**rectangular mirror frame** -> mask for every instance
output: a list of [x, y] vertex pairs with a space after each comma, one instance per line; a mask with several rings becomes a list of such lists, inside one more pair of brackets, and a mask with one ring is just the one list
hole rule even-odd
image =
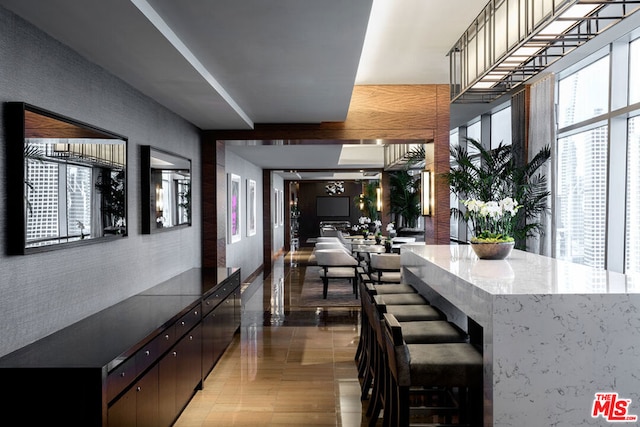
[[[126, 237], [127, 211], [127, 175], [128, 138], [117, 134], [26, 103], [18, 102], [6, 102], [5, 107], [4, 121], [6, 144], [6, 184], [7, 202], [5, 207], [7, 222], [5, 226], [7, 238], [6, 247], [8, 255], [21, 255], [61, 249], [70, 247], [104, 242]], [[125, 148], [124, 161], [124, 231], [120, 234], [105, 235], [65, 242], [61, 242], [43, 246], [27, 247], [27, 223], [26, 212], [27, 208], [25, 174], [25, 142], [30, 136], [31, 131], [27, 125], [27, 112], [42, 116], [45, 120], [52, 119], [59, 122], [56, 127], [47, 128], [50, 133], [51, 129], [61, 133], [60, 138], [70, 138], [77, 137], [80, 132], [83, 137], [97, 137], [121, 140]]]
[[[158, 226], [158, 218], [157, 195], [153, 193], [152, 187], [154, 182], [153, 177], [152, 153], [156, 153], [160, 156], [164, 156], [175, 159], [188, 164], [190, 186], [192, 181], [191, 170], [191, 160], [183, 156], [146, 145], [140, 146], [141, 166], [141, 234], [149, 234], [177, 229], [191, 226], [192, 217], [189, 213], [187, 221], [168, 226], [162, 224]], [[177, 203], [171, 206], [172, 210], [179, 205]], [[186, 169], [180, 168], [174, 170], [184, 170]], [[173, 168], [167, 168], [167, 170], [173, 170]]]

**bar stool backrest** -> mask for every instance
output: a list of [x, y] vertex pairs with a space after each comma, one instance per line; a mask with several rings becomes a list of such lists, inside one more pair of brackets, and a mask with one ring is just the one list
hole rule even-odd
[[401, 271], [400, 254], [390, 254], [386, 253], [382, 254], [370, 253], [370, 264], [371, 268], [375, 270], [386, 271]]

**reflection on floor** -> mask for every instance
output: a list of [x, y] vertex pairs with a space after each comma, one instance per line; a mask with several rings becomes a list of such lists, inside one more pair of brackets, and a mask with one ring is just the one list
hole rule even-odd
[[297, 308], [304, 275], [304, 262], [309, 251], [303, 249], [279, 259], [269, 277], [253, 282], [243, 294], [243, 310], [241, 330], [204, 383], [203, 390], [198, 391], [175, 425], [176, 427], [249, 426], [331, 426], [358, 427], [366, 425], [354, 358], [359, 332], [359, 310], [351, 308]]

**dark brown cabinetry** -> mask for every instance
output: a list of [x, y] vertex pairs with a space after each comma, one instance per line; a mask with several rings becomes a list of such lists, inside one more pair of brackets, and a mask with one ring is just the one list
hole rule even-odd
[[154, 427], [160, 425], [159, 421], [158, 378], [158, 366], [153, 366], [149, 371], [108, 408], [108, 419], [110, 424], [121, 426]]
[[[195, 389], [202, 380], [200, 365], [202, 356], [201, 345], [201, 328], [199, 324], [180, 340], [158, 363], [159, 381], [158, 393], [159, 397], [159, 417], [160, 421], [158, 425], [165, 426], [171, 425], [190, 400]], [[111, 427], [111, 419], [108, 425]]]
[[0, 381], [6, 389], [11, 391], [0, 406], [7, 417], [29, 402], [37, 402], [38, 410], [30, 414], [29, 421], [35, 425], [49, 425], [59, 421], [66, 425], [113, 427], [126, 426], [170, 426], [180, 414], [233, 337], [239, 326], [239, 318], [236, 312], [240, 298], [239, 269], [218, 269], [214, 271], [194, 269], [180, 275], [4, 357], [0, 358]]
[[202, 368], [203, 376], [206, 376], [211, 370], [231, 341], [240, 324], [240, 291], [239, 276], [230, 278], [227, 285], [219, 287], [218, 290], [203, 300], [203, 359]]

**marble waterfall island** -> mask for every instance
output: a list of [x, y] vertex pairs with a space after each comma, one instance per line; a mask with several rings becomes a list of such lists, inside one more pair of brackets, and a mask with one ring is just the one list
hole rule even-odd
[[404, 280], [413, 285], [435, 305], [442, 309], [451, 321], [470, 331], [473, 341], [482, 347], [484, 362], [485, 426], [600, 426], [609, 424], [603, 405], [596, 405], [596, 416], [592, 417], [596, 393], [617, 393], [620, 399], [631, 399], [626, 412], [628, 416], [640, 414], [640, 286], [623, 274], [588, 267], [516, 250], [505, 260], [479, 260], [468, 245], [431, 245], [407, 244], [401, 249]]

